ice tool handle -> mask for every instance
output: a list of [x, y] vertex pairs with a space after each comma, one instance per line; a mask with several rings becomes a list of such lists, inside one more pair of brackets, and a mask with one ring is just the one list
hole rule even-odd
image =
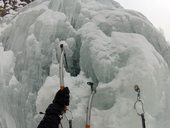
[[60, 89], [63, 90], [64, 88], [64, 58], [65, 60], [66, 68], [68, 68], [67, 60], [66, 55], [64, 49], [64, 45], [62, 44], [60, 44], [61, 53], [59, 67], [60, 81]]
[[96, 89], [97, 85], [96, 85], [92, 82], [87, 82], [88, 86], [89, 84], [91, 88], [91, 94], [89, 98], [87, 109], [86, 119], [86, 123], [85, 128], [91, 128], [91, 123], [90, 125], [91, 117], [91, 111], [93, 99], [95, 92], [96, 94]]
[[[65, 52], [64, 54], [64, 48], [63, 44], [60, 44], [61, 52], [60, 61], [59, 65], [59, 69], [60, 83], [60, 90], [63, 91], [65, 86], [64, 85], [64, 56]], [[65, 106], [64, 111], [65, 113], [68, 109], [67, 108], [67, 106]], [[66, 58], [65, 59], [66, 61]]]
[[63, 90], [64, 88], [64, 70], [63, 72], [64, 68], [63, 70], [64, 66], [63, 63], [64, 51], [63, 44], [60, 45], [61, 50], [61, 54], [60, 59], [59, 68], [60, 82], [60, 89]]

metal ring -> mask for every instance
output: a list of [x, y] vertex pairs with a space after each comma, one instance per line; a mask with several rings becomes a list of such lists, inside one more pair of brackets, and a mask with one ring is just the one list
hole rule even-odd
[[[137, 100], [134, 105], [134, 108], [139, 116], [140, 116], [145, 113], [144, 110], [144, 102], [143, 104], [142, 100]], [[141, 103], [142, 109], [143, 112], [141, 113], [138, 112], [136, 107], [137, 103]]]

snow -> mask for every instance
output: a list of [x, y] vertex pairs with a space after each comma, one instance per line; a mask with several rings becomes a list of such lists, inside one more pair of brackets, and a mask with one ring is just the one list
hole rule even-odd
[[[133, 128], [141, 126], [141, 119], [137, 115], [133, 107], [136, 100], [136, 94], [132, 87], [137, 84], [141, 89], [141, 95], [144, 102], [146, 121], [147, 128], [169, 128], [170, 108], [169, 94], [170, 88], [169, 84], [170, 80], [169, 68], [170, 64], [169, 53], [170, 49], [168, 44], [159, 31], [155, 29], [153, 25], [141, 13], [125, 9], [118, 3], [112, 0], [70, 0], [69, 2], [65, 0], [37, 0], [21, 10], [18, 15], [11, 20], [11, 22], [1, 24], [0, 35], [0, 42], [2, 42], [0, 49], [0, 102], [4, 104], [0, 104], [0, 127], [5, 128], [5, 124], [9, 128], [13, 127], [20, 128], [36, 128], [42, 117], [38, 112], [44, 112], [46, 108], [52, 101], [55, 94], [59, 88], [59, 62], [60, 50], [59, 45], [64, 43], [64, 48], [66, 55], [68, 66], [65, 65], [65, 85], [69, 87], [71, 91], [71, 97], [69, 109], [72, 111], [74, 117], [73, 124], [74, 128], [84, 127], [85, 123], [87, 102], [91, 92], [90, 88], [86, 83], [89, 81], [99, 81], [93, 104], [91, 122], [93, 128]], [[67, 122], [64, 118], [63, 123], [67, 128]]]

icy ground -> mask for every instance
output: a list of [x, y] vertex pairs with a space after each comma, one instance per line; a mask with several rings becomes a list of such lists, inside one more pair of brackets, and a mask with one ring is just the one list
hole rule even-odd
[[[170, 124], [170, 85], [170, 75], [169, 71], [170, 63], [170, 47], [159, 31], [155, 29], [153, 25], [141, 13], [134, 11], [125, 9], [118, 3], [112, 0], [68, 0], [40, 0], [36, 1], [25, 7], [19, 15], [18, 15], [9, 23], [1, 25], [0, 32], [0, 112], [0, 128], [36, 128], [42, 116], [38, 114], [41, 110], [43, 113], [50, 102], [51, 102], [56, 92], [59, 88], [59, 69], [58, 65], [60, 53], [59, 44], [64, 43], [68, 64], [65, 74], [65, 85], [69, 87], [71, 91], [70, 109], [73, 113], [74, 118], [73, 123], [73, 128], [83, 128], [85, 124], [87, 101], [90, 94], [90, 87], [86, 85], [86, 82], [99, 80], [99, 83], [93, 104], [91, 122], [93, 128], [137, 128], [141, 127], [141, 119], [137, 115], [133, 107], [136, 100], [136, 94], [133, 89], [134, 84], [138, 84], [142, 90], [141, 95], [144, 102], [146, 121], [146, 128], [169, 128]], [[65, 127], [68, 127], [65, 118], [63, 121]]]

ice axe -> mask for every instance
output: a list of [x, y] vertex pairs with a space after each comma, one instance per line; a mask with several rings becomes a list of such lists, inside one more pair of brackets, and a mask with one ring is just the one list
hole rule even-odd
[[86, 117], [86, 123], [85, 128], [91, 128], [91, 126], [90, 122], [91, 120], [90, 121], [91, 118], [91, 110], [92, 106], [93, 98], [96, 92], [96, 87], [98, 84], [98, 82], [94, 84], [93, 82], [87, 82], [88, 86], [89, 84], [91, 88], [91, 94], [89, 98], [88, 103]]
[[[65, 62], [67, 69], [68, 67], [66, 56], [64, 49], [64, 45], [62, 44], [60, 44], [61, 53], [60, 57], [59, 70], [60, 84], [60, 90], [63, 91], [65, 87], [64, 80], [64, 60], [65, 58]], [[68, 120], [69, 124], [69, 128], [72, 128], [72, 119], [73, 119], [72, 112], [66, 108], [68, 107], [66, 106], [65, 105], [64, 111], [64, 115], [65, 115], [67, 120]], [[65, 114], [67, 110], [68, 111], [71, 113], [72, 118], [70, 119], [68, 119], [68, 118]]]
[[[64, 49], [64, 45], [62, 44], [60, 44], [61, 53], [60, 58], [59, 66], [59, 70], [60, 84], [60, 90], [63, 91], [65, 87], [64, 80], [64, 57], [65, 59], [66, 65], [67, 67], [67, 62], [65, 53]], [[67, 108], [66, 105], [64, 110], [66, 113]]]
[[64, 88], [64, 61], [63, 63], [64, 57], [64, 49], [63, 44], [60, 44], [61, 52], [60, 58], [59, 69], [60, 83], [60, 89], [63, 90]]

